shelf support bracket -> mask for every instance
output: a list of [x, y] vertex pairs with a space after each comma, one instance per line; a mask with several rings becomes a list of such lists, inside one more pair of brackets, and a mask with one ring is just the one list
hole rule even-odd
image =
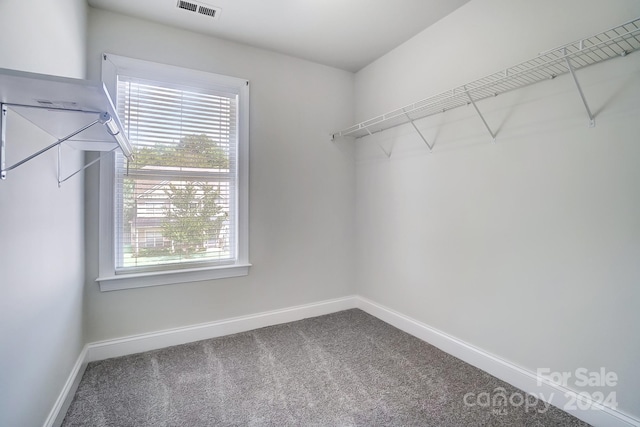
[[595, 127], [595, 119], [589, 107], [582, 89], [578, 80], [573, 66], [568, 56], [567, 57], [566, 47], [563, 51], [567, 67], [574, 81], [576, 86], [589, 118], [589, 127]]
[[[60, 149], [61, 145], [58, 145], [58, 166], [57, 171], [58, 187], [61, 187], [61, 184], [65, 182], [74, 176], [88, 168], [102, 159], [102, 151], [97, 158], [85, 165], [83, 167], [64, 178], [61, 178], [61, 154]], [[115, 151], [119, 147], [116, 147], [105, 153], [110, 153]]]
[[0, 105], [1, 109], [0, 114], [0, 179], [6, 179], [5, 160], [5, 154], [6, 132], [6, 123], [7, 107], [4, 103]]
[[433, 145], [429, 144], [429, 143], [422, 133], [415, 124], [413, 120], [411, 119], [407, 113], [405, 113], [405, 115], [413, 127], [427, 146], [428, 147], [430, 152], [431, 152], [435, 144]]
[[466, 87], [467, 86], [464, 86], [464, 90], [470, 102], [481, 119], [485, 127], [490, 134], [492, 138], [492, 142], [494, 142], [495, 144], [496, 137], [495, 133], [492, 131], [485, 119]]
[[0, 132], [2, 135], [2, 141], [0, 151], [2, 154], [2, 159], [0, 159], [1, 168], [0, 173], [0, 179], [6, 179], [6, 173], [39, 156], [49, 150], [59, 145], [98, 123], [102, 123], [100, 119], [94, 121], [86, 125], [74, 132], [60, 139], [46, 147], [10, 166], [5, 168], [4, 166], [5, 158], [5, 140], [6, 132], [5, 134], [6, 116], [6, 107], [3, 103], [2, 108], [2, 128]]
[[[388, 153], [380, 143], [379, 142], [378, 145], [388, 158], [392, 157], [391, 156], [393, 147], [391, 149]], [[372, 132], [367, 128], [369, 127], [365, 127], [365, 129], [370, 137], [371, 135], [372, 137]]]

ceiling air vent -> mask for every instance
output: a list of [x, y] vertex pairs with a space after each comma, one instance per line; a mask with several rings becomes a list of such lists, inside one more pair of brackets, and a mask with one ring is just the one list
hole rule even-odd
[[185, 1], [179, 0], [176, 7], [190, 11], [195, 12], [197, 11], [198, 6], [197, 4]]
[[221, 9], [208, 5], [197, 2], [190, 1], [178, 0], [177, 7], [184, 10], [196, 13], [216, 19], [218, 18], [220, 13]]
[[209, 16], [214, 17], [216, 16], [216, 9], [208, 7], [203, 6], [199, 6], [198, 11], [198, 13]]

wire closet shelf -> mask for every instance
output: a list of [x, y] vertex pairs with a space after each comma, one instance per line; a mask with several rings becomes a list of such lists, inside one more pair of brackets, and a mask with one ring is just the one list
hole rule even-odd
[[[354, 125], [332, 134], [332, 138], [348, 136], [359, 138], [409, 123], [415, 127], [414, 121], [472, 103], [483, 120], [482, 116], [476, 106], [475, 102], [539, 82], [551, 79], [563, 74], [572, 73], [590, 119], [591, 126], [595, 125], [594, 120], [575, 75], [573, 71], [616, 57], [622, 57], [640, 48], [640, 17], [600, 33], [541, 53], [535, 58], [439, 94]], [[485, 122], [486, 127], [495, 139], [494, 135]]]
[[[58, 186], [62, 183], [98, 161], [100, 157], [65, 178], [61, 176], [61, 147], [63, 143], [77, 150], [110, 152], [119, 148], [127, 158], [131, 158], [133, 154], [131, 145], [127, 137], [108, 92], [102, 82], [41, 74], [0, 68], [0, 180], [6, 179], [7, 173], [56, 147], [58, 148]], [[56, 139], [56, 141], [11, 165], [7, 165], [7, 127], [9, 111], [22, 117], [35, 125]]]

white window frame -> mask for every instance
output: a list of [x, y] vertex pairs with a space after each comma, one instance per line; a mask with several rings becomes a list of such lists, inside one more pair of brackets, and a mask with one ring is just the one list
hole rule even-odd
[[114, 213], [115, 191], [115, 153], [102, 153], [100, 164], [99, 229], [99, 275], [97, 279], [101, 291], [107, 291], [235, 277], [249, 275], [249, 234], [248, 230], [249, 210], [249, 80], [129, 58], [111, 54], [103, 54], [102, 63], [102, 79], [113, 100], [116, 101], [118, 74], [158, 81], [165, 81], [205, 88], [209, 85], [225, 86], [238, 93], [238, 133], [237, 186], [236, 184], [238, 210], [237, 239], [238, 245], [236, 262], [232, 264], [194, 268], [185, 268], [136, 273], [116, 274], [115, 263], [115, 220]]

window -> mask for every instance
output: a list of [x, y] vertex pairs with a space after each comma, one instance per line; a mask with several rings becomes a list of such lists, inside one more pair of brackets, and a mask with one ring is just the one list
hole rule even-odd
[[230, 277], [248, 274], [248, 157], [248, 102], [249, 86], [246, 80], [110, 55], [103, 55], [103, 79], [117, 105], [117, 110], [134, 150], [134, 159], [129, 161], [119, 152], [104, 154], [101, 164], [100, 251], [100, 285], [102, 290], [109, 290]]

